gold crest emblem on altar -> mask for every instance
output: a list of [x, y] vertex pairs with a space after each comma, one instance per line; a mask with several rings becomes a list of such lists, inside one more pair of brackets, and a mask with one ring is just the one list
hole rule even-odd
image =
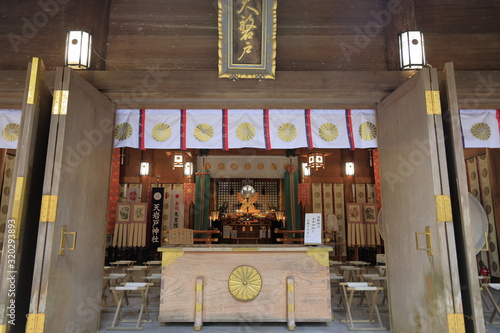
[[262, 279], [260, 274], [254, 267], [246, 265], [238, 267], [234, 269], [230, 275], [228, 283], [228, 287], [230, 292], [232, 296], [238, 300], [243, 301], [250, 301], [256, 298], [259, 294], [261, 290], [262, 286]]

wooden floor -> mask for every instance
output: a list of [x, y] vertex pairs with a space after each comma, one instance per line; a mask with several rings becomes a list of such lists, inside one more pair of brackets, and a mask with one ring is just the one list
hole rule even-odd
[[[281, 323], [205, 323], [201, 332], [210, 333], [240, 332], [253, 333], [262, 333], [267, 332], [271, 333], [288, 332], [286, 321]], [[160, 327], [157, 320], [159, 304], [159, 287], [153, 287], [150, 292], [149, 299], [150, 301], [149, 308], [155, 312], [150, 312], [151, 323], [142, 323], [143, 332], [159, 333], [170, 332], [176, 333], [189, 332], [193, 332], [193, 323], [162, 323]], [[349, 331], [348, 324], [340, 322], [345, 318], [345, 310], [338, 305], [341, 294], [332, 290], [333, 295], [332, 300], [332, 305], [334, 320], [328, 323], [297, 323], [296, 331], [301, 332], [345, 332]], [[140, 295], [132, 295], [129, 299], [131, 306], [123, 308], [124, 319], [128, 319], [133, 320], [137, 318], [141, 300]], [[116, 307], [112, 306], [101, 309], [101, 328], [99, 332], [112, 332], [105, 329], [111, 326]], [[358, 307], [353, 305], [353, 318], [367, 318], [367, 306]], [[381, 318], [384, 326], [389, 328], [389, 318], [386, 306], [380, 306]], [[134, 327], [136, 323], [120, 323], [116, 326], [123, 327]], [[376, 327], [375, 323], [361, 324], [356, 323], [356, 326], [363, 327]], [[114, 304], [111, 295], [106, 292], [108, 304]], [[388, 330], [376, 332], [390, 332]], [[379, 296], [381, 301], [383, 296]]]

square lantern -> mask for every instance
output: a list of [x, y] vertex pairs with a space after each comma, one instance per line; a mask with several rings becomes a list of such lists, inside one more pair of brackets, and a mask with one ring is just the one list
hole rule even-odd
[[193, 174], [193, 162], [186, 162], [184, 165], [184, 176], [192, 176]]
[[75, 69], [89, 69], [90, 67], [92, 44], [92, 38], [90, 34], [86, 32], [82, 31], [68, 31], [66, 46], [65, 65]]
[[345, 167], [345, 175], [348, 176], [353, 176], [355, 173], [354, 163], [352, 162], [346, 162]]
[[400, 33], [398, 36], [399, 42], [400, 70], [409, 70], [420, 69], [426, 66], [426, 60], [425, 53], [424, 40], [423, 33], [419, 31], [408, 31]]
[[307, 177], [311, 175], [310, 168], [308, 164], [309, 163], [301, 163], [302, 177]]
[[308, 154], [308, 162], [309, 168], [313, 168], [316, 170], [319, 168], [324, 168], [325, 164], [324, 163], [324, 158], [323, 154], [315, 152], [316, 153], [312, 153]]
[[140, 174], [141, 176], [145, 176], [149, 175], [149, 163], [147, 162], [141, 162], [140, 169]]
[[184, 155], [181, 153], [174, 153], [173, 158], [173, 168], [184, 168]]

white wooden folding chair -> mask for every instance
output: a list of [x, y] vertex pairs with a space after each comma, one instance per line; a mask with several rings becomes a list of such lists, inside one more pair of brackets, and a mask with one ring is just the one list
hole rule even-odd
[[[342, 294], [344, 298], [344, 302], [346, 309], [346, 319], [341, 321], [344, 322], [349, 323], [349, 330], [363, 331], [386, 330], [381, 321], [380, 314], [377, 305], [376, 299], [378, 294], [382, 289], [381, 287], [376, 287], [366, 282], [349, 282], [345, 283], [340, 283], [342, 290]], [[368, 319], [353, 319], [351, 309], [353, 298], [355, 293], [366, 293], [369, 304], [369, 315]], [[376, 322], [372, 318], [374, 312], [378, 323], [378, 327], [358, 327], [353, 324], [355, 323], [371, 323]]]
[[494, 307], [493, 311], [487, 323], [487, 324], [494, 325], [500, 325], [500, 322], [493, 322], [495, 316], [500, 315], [500, 297], [496, 302], [490, 290], [490, 288], [497, 290], [500, 290], [500, 283], [486, 283], [481, 285], [481, 290], [487, 295]]
[[[111, 327], [107, 328], [107, 330], [144, 330], [140, 323], [147, 322], [151, 322], [149, 317], [148, 302], [148, 295], [149, 291], [150, 283], [142, 282], [128, 282], [121, 286], [112, 287], [111, 290], [115, 299], [117, 303], [117, 307]], [[141, 305], [138, 317], [136, 320], [124, 320], [122, 317], [122, 304], [124, 299], [128, 291], [139, 291], [141, 295]], [[117, 324], [121, 322], [128, 323], [136, 323], [136, 327], [117, 327]], [[146, 314], [146, 319], [142, 319], [143, 314]]]

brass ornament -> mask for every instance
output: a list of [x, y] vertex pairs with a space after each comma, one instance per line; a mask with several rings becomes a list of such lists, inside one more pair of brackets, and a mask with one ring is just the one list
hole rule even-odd
[[247, 265], [242, 265], [233, 270], [229, 277], [228, 283], [228, 287], [231, 294], [235, 299], [242, 301], [250, 301], [256, 298], [259, 294], [261, 290], [262, 286], [262, 279], [260, 273], [256, 269], [252, 267]]
[[327, 267], [329, 267], [329, 248], [317, 248], [311, 247], [307, 252], [308, 256], [312, 258], [317, 261], [320, 265]]
[[162, 253], [162, 267], [167, 267], [179, 258], [183, 256], [185, 252], [180, 249], [171, 249], [168, 251], [166, 251]]

